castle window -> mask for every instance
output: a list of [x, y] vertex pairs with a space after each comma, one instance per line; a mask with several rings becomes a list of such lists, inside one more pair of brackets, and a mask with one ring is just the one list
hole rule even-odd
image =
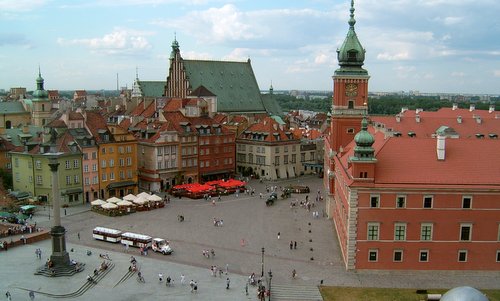
[[348, 109], [354, 109], [354, 101], [350, 100], [348, 102]]
[[462, 199], [462, 208], [466, 209], [470, 209], [471, 207], [472, 197], [470, 196], [464, 196]]
[[347, 58], [349, 62], [356, 61], [357, 57], [357, 51], [355, 50], [351, 50], [347, 52]]
[[394, 250], [393, 257], [393, 261], [396, 262], [402, 262], [403, 260], [403, 251], [401, 250]]

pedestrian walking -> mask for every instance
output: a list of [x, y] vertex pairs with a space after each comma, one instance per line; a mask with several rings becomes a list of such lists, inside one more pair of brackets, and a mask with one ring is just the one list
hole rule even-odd
[[226, 282], [226, 289], [229, 289], [230, 285], [230, 281], [229, 277], [227, 277]]
[[245, 285], [245, 292], [248, 297], [248, 281]]
[[189, 284], [190, 286], [190, 290], [192, 294], [194, 291], [194, 282], [192, 279]]
[[79, 241], [80, 239], [80, 233], [78, 231], [77, 235]]
[[163, 275], [164, 274], [160, 273], [158, 275], [159, 282], [161, 283], [163, 280]]
[[5, 294], [6, 297], [8, 301], [11, 301], [11, 295], [9, 291], [8, 290]]
[[226, 262], [225, 270], [225, 274], [228, 275], [228, 265]]
[[277, 235], [278, 241], [280, 238], [280, 232], [278, 232]]
[[292, 278], [295, 279], [297, 274], [295, 269], [293, 269], [292, 274]]
[[65, 208], [64, 211], [64, 215], [67, 215], [67, 212]]
[[29, 291], [29, 296], [30, 300], [34, 300], [35, 299], [35, 295], [34, 291]]
[[297, 241], [294, 241], [294, 249], [297, 249]]
[[181, 280], [180, 281], [181, 285], [184, 285], [185, 283], [185, 275], [183, 274], [181, 274], [181, 279], [180, 277]]
[[293, 241], [290, 241], [290, 245], [289, 246], [291, 251], [293, 248]]

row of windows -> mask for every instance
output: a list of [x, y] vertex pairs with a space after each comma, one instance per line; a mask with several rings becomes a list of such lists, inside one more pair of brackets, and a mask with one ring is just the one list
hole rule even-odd
[[[65, 160], [65, 169], [78, 168], [79, 168], [80, 164], [80, 160], [78, 159], [74, 159], [73, 161], [69, 160]], [[40, 169], [42, 168], [41, 161], [39, 160], [35, 160], [35, 167], [36, 169]], [[15, 167], [19, 167], [19, 158], [15, 157], [17, 158], [14, 158], [14, 165]], [[28, 168], [32, 169], [32, 162], [30, 159], [28, 162]]]
[[[69, 175], [65, 177], [66, 181], [66, 185], [79, 184], [80, 182], [80, 177], [79, 175], [75, 175], [71, 176]], [[35, 179], [36, 183], [36, 185], [43, 185], [43, 179], [42, 175], [36, 175]], [[20, 182], [20, 177], [19, 173], [16, 173], [15, 178], [16, 182]], [[33, 177], [31, 174], [28, 178], [29, 183], [33, 183]]]
[[[177, 148], [176, 144], [171, 146], [157, 147], [157, 155], [160, 156], [164, 154], [167, 155], [171, 155], [169, 154], [175, 155], [177, 152]], [[194, 153], [196, 153], [196, 147], [194, 147]], [[184, 152], [184, 147], [183, 150]]]
[[[406, 208], [407, 199], [407, 195], [397, 195], [395, 202], [395, 208]], [[379, 208], [381, 205], [381, 199], [380, 195], [370, 195], [370, 208]], [[432, 195], [423, 196], [422, 205], [423, 208], [433, 208], [434, 198]], [[466, 209], [470, 209], [472, 206], [472, 196], [462, 196], [462, 208]]]
[[[114, 159], [110, 159], [109, 161], [109, 165], [108, 162], [106, 160], [102, 160], [101, 163], [101, 168], [106, 168], [107, 166], [112, 167], [116, 166], [115, 165]], [[131, 157], [127, 157], [126, 160], [126, 164], [127, 166], [131, 166], [132, 164], [132, 159]], [[120, 158], [119, 161], [119, 165], [120, 167], [124, 167], [125, 165], [125, 160], [122, 158]], [[84, 167], [84, 172], [85, 170], [85, 165]], [[88, 166], [87, 169], [88, 171]]]
[[162, 161], [158, 161], [157, 164], [157, 168], [160, 169], [167, 168], [165, 169], [173, 168], [177, 168], [177, 162], [176, 158], [173, 158], [173, 159]]
[[[394, 241], [407, 241], [407, 223], [394, 223], [394, 235], [393, 237]], [[367, 240], [371, 241], [375, 241], [380, 240], [380, 223], [376, 222], [372, 222], [367, 224]], [[420, 241], [431, 241], [433, 238], [433, 223], [422, 223], [420, 226]], [[462, 241], [472, 241], [472, 224], [468, 223], [464, 223], [460, 224], [458, 240]], [[499, 236], [500, 239], [500, 233]]]
[[[375, 249], [370, 249], [368, 252], [368, 262], [377, 262], [379, 257], [379, 250]], [[393, 262], [404, 262], [404, 250], [393, 250]], [[430, 250], [420, 250], [418, 258], [419, 262], [429, 262], [430, 258]], [[457, 262], [468, 262], [468, 250], [458, 250], [457, 255]], [[496, 262], [500, 262], [500, 250], [496, 250]]]
[[[200, 138], [199, 144], [202, 145], [207, 145], [211, 144], [209, 138]], [[224, 137], [222, 142], [225, 143], [229, 143], [234, 142], [234, 139], [231, 137]], [[213, 144], [220, 144], [220, 139], [218, 138], [216, 139], [215, 139]]]
[[[108, 180], [112, 181], [115, 180], [115, 174], [114, 172], [110, 172], [109, 175], [107, 173], [103, 173], [101, 174], [101, 178], [103, 182]], [[133, 177], [133, 173], [132, 170], [127, 170], [126, 172], [126, 176], [129, 180], [130, 179]], [[122, 169], [120, 172], [119, 170], [119, 178], [120, 180], [124, 180], [125, 178], [125, 173]]]
[[[114, 147], [101, 147], [101, 154], [112, 153], [114, 153]], [[129, 146], [125, 146], [125, 149], [126, 153], [132, 153], [132, 146], [128, 145]], [[118, 148], [118, 152], [121, 154], [125, 153], [124, 152], [124, 148], [123, 146], [119, 146]]]
[[[210, 167], [210, 160], [205, 160], [207, 161], [200, 161], [200, 166], [201, 168], [206, 167]], [[224, 158], [223, 163], [223, 165], [231, 164], [233, 163], [233, 159], [231, 158]], [[213, 159], [213, 166], [219, 166], [219, 159], [215, 159], [214, 161]]]

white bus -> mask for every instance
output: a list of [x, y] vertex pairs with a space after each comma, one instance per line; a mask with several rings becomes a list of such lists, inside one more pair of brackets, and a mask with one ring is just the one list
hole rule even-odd
[[144, 248], [146, 249], [151, 247], [152, 243], [152, 237], [146, 235], [128, 232], [126, 232], [121, 234], [121, 243], [125, 245], [128, 245], [134, 247]]
[[120, 242], [122, 233], [122, 231], [114, 229], [107, 228], [101, 227], [95, 227], [93, 230], [93, 237], [94, 239], [106, 241], [115, 243]]

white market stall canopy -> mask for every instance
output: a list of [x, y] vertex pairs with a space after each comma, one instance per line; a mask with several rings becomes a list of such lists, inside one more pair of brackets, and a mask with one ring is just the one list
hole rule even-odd
[[100, 199], [97, 199], [91, 202], [92, 207], [93, 206], [99, 206], [105, 204], [106, 204], [106, 202]]
[[105, 209], [114, 209], [118, 208], [118, 205], [117, 205], [113, 203], [106, 203], [100, 206]]
[[152, 195], [146, 198], [150, 201], [162, 201], [163, 199], [159, 196], [155, 194]]
[[107, 198], [106, 202], [111, 203], [117, 203], [121, 201], [122, 200], [116, 197], [113, 197], [108, 199]]
[[129, 206], [133, 205], [133, 203], [129, 201], [125, 200], [121, 200], [123, 201], [119, 201], [118, 203], [115, 203], [119, 206]]
[[123, 200], [132, 201], [136, 199], [137, 198], [136, 196], [132, 194], [129, 194], [125, 196], [124, 195]]
[[147, 199], [150, 195], [149, 193], [145, 192], [142, 192], [136, 196], [139, 197], [143, 197]]

